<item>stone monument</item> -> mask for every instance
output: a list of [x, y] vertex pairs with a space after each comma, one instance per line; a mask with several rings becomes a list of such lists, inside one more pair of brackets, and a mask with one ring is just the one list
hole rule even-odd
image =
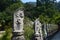
[[24, 18], [24, 14], [23, 10], [18, 10], [14, 13], [13, 18], [13, 35], [12, 40], [25, 40], [24, 35], [23, 24], [24, 26], [23, 22]]
[[43, 40], [42, 29], [42, 25], [39, 21], [39, 19], [36, 19], [34, 23], [35, 29], [35, 40]]

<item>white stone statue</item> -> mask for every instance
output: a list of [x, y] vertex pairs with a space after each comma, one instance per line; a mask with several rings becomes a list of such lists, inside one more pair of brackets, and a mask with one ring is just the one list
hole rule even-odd
[[21, 10], [17, 10], [14, 14], [13, 20], [14, 18], [13, 23], [13, 35], [12, 40], [25, 40], [24, 35], [23, 25], [24, 25], [23, 21], [24, 19], [24, 12]]
[[15, 13], [14, 14], [14, 27], [13, 25], [14, 29], [14, 32], [19, 32], [23, 31], [23, 25], [24, 15], [23, 11], [20, 10]]
[[34, 23], [35, 27], [35, 39], [38, 40], [43, 40], [42, 31], [42, 25], [39, 21], [39, 19], [36, 19]]
[[39, 21], [38, 20], [37, 18], [35, 21], [35, 34], [39, 34], [40, 26], [41, 26]]

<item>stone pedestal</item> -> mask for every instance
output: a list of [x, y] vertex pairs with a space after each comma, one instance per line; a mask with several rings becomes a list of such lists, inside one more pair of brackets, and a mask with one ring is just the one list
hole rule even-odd
[[25, 40], [24, 35], [23, 33], [15, 32], [14, 31], [12, 40]]

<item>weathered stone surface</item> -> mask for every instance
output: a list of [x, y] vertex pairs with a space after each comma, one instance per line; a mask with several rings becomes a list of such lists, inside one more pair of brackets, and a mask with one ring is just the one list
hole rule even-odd
[[23, 36], [24, 32], [23, 27], [24, 23], [23, 25], [24, 16], [24, 12], [22, 10], [18, 10], [14, 13], [14, 17], [12, 18], [14, 18], [13, 23], [13, 35], [12, 40], [25, 40], [24, 35]]
[[36, 19], [34, 23], [35, 29], [35, 39], [38, 40], [43, 40], [42, 31], [42, 25], [39, 21], [39, 19]]
[[16, 36], [13, 36], [12, 40], [25, 40], [24, 36], [23, 35], [19, 36], [15, 35]]
[[24, 15], [23, 11], [19, 10], [15, 12], [14, 15], [14, 25], [13, 23], [14, 30], [12, 31], [17, 32], [22, 32], [23, 30], [23, 25]]
[[47, 24], [44, 23], [44, 28], [45, 38], [47, 37]]

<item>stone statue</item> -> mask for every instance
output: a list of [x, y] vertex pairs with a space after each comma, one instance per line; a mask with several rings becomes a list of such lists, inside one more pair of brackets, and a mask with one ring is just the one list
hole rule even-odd
[[25, 40], [23, 33], [24, 34], [23, 26], [24, 14], [22, 10], [17, 10], [14, 14], [14, 18], [13, 22], [14, 20], [13, 25], [13, 36], [12, 40]]
[[15, 31], [19, 32], [23, 31], [23, 24], [24, 16], [23, 11], [19, 10], [18, 12], [14, 14], [14, 31], [17, 32]]
[[42, 31], [42, 25], [39, 21], [39, 19], [36, 19], [34, 23], [35, 27], [35, 40], [43, 40]]

